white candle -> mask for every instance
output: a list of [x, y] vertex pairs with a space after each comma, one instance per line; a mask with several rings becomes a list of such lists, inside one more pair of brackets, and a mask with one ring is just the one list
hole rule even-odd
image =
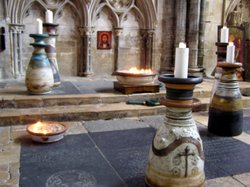
[[230, 63], [234, 63], [235, 53], [235, 47], [233, 42], [229, 42], [228, 46], [227, 47], [226, 62]]
[[37, 21], [37, 33], [39, 34], [43, 34], [43, 29], [42, 20], [38, 18]]
[[188, 74], [188, 66], [189, 52], [189, 48], [186, 48], [186, 44], [181, 42], [180, 44], [179, 42], [179, 48], [176, 48], [175, 55], [175, 64], [174, 77], [177, 78], [187, 78]]
[[45, 15], [46, 21], [46, 23], [53, 23], [53, 12], [49, 10], [47, 10]]
[[228, 43], [229, 33], [229, 29], [225, 26], [223, 26], [221, 30], [220, 37], [220, 42], [223, 43]]

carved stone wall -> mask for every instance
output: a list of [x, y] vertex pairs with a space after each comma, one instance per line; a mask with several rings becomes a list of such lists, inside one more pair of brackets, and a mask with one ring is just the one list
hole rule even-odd
[[4, 27], [5, 29], [5, 39], [6, 49], [1, 52], [0, 53], [0, 79], [3, 78], [5, 78], [11, 76], [10, 56], [10, 51], [8, 47], [6, 46], [9, 46], [8, 33], [8, 28], [6, 26], [6, 22], [5, 18], [6, 16], [5, 5], [4, 1], [1, 1], [0, 4], [0, 27]]
[[80, 55], [80, 43], [80, 33], [78, 27], [79, 29], [80, 22], [79, 18], [75, 15], [74, 10], [68, 5], [66, 5], [63, 9], [61, 13], [59, 19], [58, 17], [57, 22], [59, 25], [57, 33], [58, 33], [57, 43], [57, 52], [58, 50], [57, 56], [59, 71], [63, 76], [76, 76], [78, 71], [78, 66], [81, 62]]
[[[55, 16], [54, 22], [59, 23], [57, 43], [57, 53], [59, 69], [63, 76], [86, 76], [91, 74], [103, 77], [112, 75], [112, 73], [120, 69], [126, 69], [132, 66], [149, 67], [161, 72], [172, 70], [174, 65], [174, 51], [178, 41], [176, 29], [178, 25], [176, 24], [177, 16], [181, 21], [184, 17], [178, 16], [184, 11], [178, 11], [178, 6], [180, 10], [185, 4], [186, 0], [171, 0], [167, 1], [151, 0], [91, 0], [36, 0], [32, 1], [26, 0], [5, 0], [0, 2], [0, 26], [6, 27], [6, 41], [7, 49], [0, 53], [0, 78], [23, 77], [33, 49], [28, 44], [33, 40], [27, 35], [36, 31], [35, 24], [37, 16], [44, 20], [46, 8], [52, 10]], [[193, 6], [186, 8], [188, 15], [195, 4], [205, 2], [205, 16], [202, 21], [205, 26], [204, 37], [200, 37], [203, 31], [199, 30], [198, 43], [198, 62], [192, 63], [193, 69], [205, 67], [207, 75], [210, 75], [216, 62], [215, 45], [217, 38], [217, 26], [221, 24], [222, 10], [222, 1], [200, 0], [192, 0]], [[109, 50], [97, 50], [97, 31], [112, 31], [112, 48]], [[187, 42], [188, 32], [197, 40], [197, 35], [196, 36], [190, 31], [184, 29], [186, 41]], [[198, 23], [197, 20], [193, 22], [187, 18], [186, 23], [187, 28], [194, 23]], [[228, 8], [231, 1], [232, 0], [225, 0]], [[196, 42], [193, 51], [197, 52], [197, 41]], [[21, 43], [21, 49], [17, 48]], [[204, 45], [204, 56], [202, 54]], [[202, 28], [200, 24], [198, 29]], [[196, 60], [196, 56], [192, 58]]]
[[[155, 5], [158, 1], [147, 0], [143, 1], [137, 0], [57, 0], [50, 1], [46, 0], [36, 0], [32, 1], [24, 0], [20, 1], [10, 0], [4, 0], [0, 9], [4, 14], [2, 20], [6, 20], [2, 24], [8, 29], [9, 35], [7, 39], [9, 41], [8, 48], [10, 50], [0, 54], [4, 60], [0, 67], [3, 66], [3, 70], [8, 73], [4, 74], [6, 78], [13, 77], [15, 78], [24, 77], [26, 68], [32, 53], [32, 48], [28, 45], [33, 41], [28, 35], [36, 32], [36, 19], [40, 18], [44, 21], [46, 8], [52, 10], [54, 14], [54, 23], [59, 23], [58, 32], [59, 36], [57, 39], [57, 54], [59, 69], [62, 76], [77, 76], [75, 75], [85, 76], [92, 74], [100, 76], [110, 76], [114, 72], [120, 69], [127, 69], [132, 66], [137, 66], [142, 68], [149, 67], [158, 70], [159, 68], [153, 62], [154, 35], [157, 21]], [[112, 48], [109, 50], [98, 50], [96, 45], [97, 37], [97, 31], [112, 31]], [[150, 30], [150, 34], [144, 34]]]

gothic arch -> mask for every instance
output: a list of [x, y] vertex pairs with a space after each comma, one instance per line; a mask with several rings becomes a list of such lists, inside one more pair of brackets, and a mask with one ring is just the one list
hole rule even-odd
[[102, 10], [103, 11], [104, 9], [108, 10], [109, 14], [110, 12], [111, 17], [110, 17], [113, 22], [113, 26], [114, 28], [118, 28], [120, 24], [119, 18], [118, 16], [111, 8], [107, 3], [101, 3], [101, 5], [97, 8], [93, 17], [92, 18], [92, 23], [94, 27], [95, 21], [96, 21], [98, 17]]
[[143, 14], [143, 15], [145, 18], [146, 28], [144, 29], [154, 29], [156, 25], [157, 19], [156, 13], [156, 9], [152, 1], [153, 0], [148, 0], [140, 1], [142, 0], [137, 0], [136, 3], [138, 6], [138, 7]]
[[[91, 38], [94, 30], [95, 22], [99, 14], [104, 8], [108, 10], [113, 23], [113, 27], [115, 36], [118, 42], [119, 34], [122, 29], [121, 24], [127, 14], [131, 11], [136, 15], [139, 25], [141, 31], [143, 31], [143, 37], [144, 47], [150, 46], [150, 49], [146, 49], [144, 53], [152, 53], [153, 42], [152, 31], [154, 34], [154, 30], [156, 25], [156, 9], [154, 4], [152, 0], [130, 0], [126, 5], [126, 7], [121, 10], [116, 10], [111, 1], [107, 0], [58, 0], [54, 1], [46, 0], [9, 0], [5, 2], [7, 8], [6, 15], [6, 19], [9, 24], [10, 30], [10, 38], [11, 60], [13, 67], [22, 64], [22, 50], [17, 49], [15, 46], [22, 46], [22, 34], [25, 28], [23, 21], [27, 13], [27, 12], [34, 3], [38, 3], [38, 5], [42, 7], [42, 11], [49, 9], [53, 10], [54, 14], [54, 20], [58, 20], [60, 13], [66, 5], [70, 5], [74, 9], [77, 16], [80, 20], [80, 34], [82, 38], [82, 46], [81, 50], [83, 50], [82, 65], [81, 69], [79, 74], [88, 74], [88, 71], [91, 71]], [[22, 72], [18, 71], [22, 68], [13, 68], [13, 73], [16, 78], [18, 75], [22, 75]], [[149, 60], [143, 64], [152, 64], [152, 59], [150, 56], [145, 58]], [[145, 32], [147, 33], [145, 36]]]
[[134, 12], [137, 17], [137, 21], [139, 24], [140, 28], [145, 28], [145, 20], [141, 11], [135, 6], [132, 7], [125, 12], [121, 18], [121, 24], [125, 18], [128, 14], [130, 12]]
[[225, 21], [224, 19], [225, 23], [230, 13], [234, 11], [237, 6], [240, 2], [242, 0], [233, 0], [235, 1], [231, 1], [225, 13]]

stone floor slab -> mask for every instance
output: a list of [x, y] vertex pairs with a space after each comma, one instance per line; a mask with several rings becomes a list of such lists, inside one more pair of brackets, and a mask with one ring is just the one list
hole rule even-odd
[[21, 174], [20, 179], [20, 186], [54, 187], [55, 185], [64, 186], [84, 186], [93, 187], [110, 186], [108, 187], [126, 186], [124, 183], [105, 159], [100, 153], [93, 143], [89, 138], [87, 134], [81, 135], [70, 135], [65, 137], [62, 141], [51, 144], [35, 144], [30, 141], [22, 142], [21, 166], [20, 171]]
[[150, 145], [152, 141], [153, 136], [156, 130], [152, 128], [142, 128], [140, 129], [136, 129], [119, 131], [94, 133], [90, 133], [90, 135], [94, 141], [109, 161], [119, 174], [122, 177], [129, 187], [144, 187], [145, 185], [144, 179]]
[[132, 119], [126, 118], [128, 119], [122, 119], [106, 120], [88, 121], [86, 121], [84, 125], [90, 133], [91, 132], [98, 132], [113, 131], [131, 129], [141, 128], [150, 127], [147, 124], [137, 119]]
[[250, 186], [250, 173], [246, 173], [242, 174], [233, 176], [233, 178], [237, 179], [237, 180], [243, 184], [248, 187]]
[[247, 187], [241, 183], [240, 182], [236, 180], [231, 177], [224, 177], [222, 178], [218, 178], [210, 180], [207, 180], [205, 184], [206, 187]]
[[79, 90], [69, 81], [63, 81], [59, 86], [55, 87], [53, 87], [53, 89], [49, 95], [55, 95], [70, 94], [80, 94]]

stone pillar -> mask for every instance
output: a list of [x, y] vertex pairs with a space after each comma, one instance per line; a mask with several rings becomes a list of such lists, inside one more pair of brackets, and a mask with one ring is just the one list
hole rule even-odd
[[204, 53], [204, 43], [205, 27], [205, 0], [201, 0], [200, 11], [200, 18], [199, 31], [199, 35], [198, 52], [198, 67], [202, 67], [202, 71], [204, 71], [203, 65]]
[[14, 78], [18, 78], [24, 75], [24, 70], [22, 58], [22, 34], [25, 28], [25, 26], [20, 24], [10, 24], [9, 27], [10, 36], [11, 54], [12, 72]]
[[151, 68], [152, 70], [153, 60], [153, 43], [154, 29], [146, 29], [142, 31], [143, 41], [143, 50], [141, 54], [141, 68], [146, 69]]
[[114, 74], [119, 70], [120, 58], [120, 36], [122, 33], [122, 28], [115, 28], [114, 32], [115, 36], [114, 35], [115, 39], [114, 37], [115, 42], [114, 53], [114, 70], [113, 74]]
[[176, 18], [175, 27], [175, 47], [177, 47], [180, 41], [181, 42], [186, 42], [186, 27], [187, 9], [187, 0], [176, 0], [175, 5], [175, 14]]
[[166, 24], [163, 24], [162, 31], [162, 52], [161, 63], [160, 72], [163, 73], [173, 73], [174, 69], [174, 65], [175, 43], [175, 28], [173, 28], [175, 25], [175, 1], [163, 1], [162, 3], [164, 7], [163, 8], [163, 19], [162, 21]]
[[193, 73], [201, 71], [200, 70], [198, 67], [198, 52], [199, 34], [200, 16], [200, 6], [201, 0], [191, 0], [189, 1], [188, 2], [188, 21], [187, 40], [188, 46], [190, 50], [189, 61], [189, 72]]
[[78, 75], [81, 76], [87, 76], [92, 74], [92, 41], [91, 43], [92, 38], [93, 28], [91, 27], [82, 27], [80, 28], [81, 40], [81, 48], [80, 46], [81, 52], [81, 62], [79, 66]]

